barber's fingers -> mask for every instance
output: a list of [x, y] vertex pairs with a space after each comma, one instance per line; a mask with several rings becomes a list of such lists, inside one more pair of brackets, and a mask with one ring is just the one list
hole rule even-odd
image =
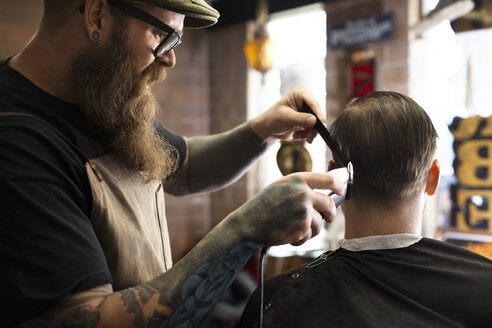
[[323, 219], [330, 223], [332, 222], [336, 215], [336, 205], [331, 197], [318, 192], [313, 191], [311, 194], [313, 208], [321, 215]]
[[[258, 130], [257, 132], [261, 137], [263, 134], [263, 139], [287, 139], [292, 137], [296, 132], [307, 130], [314, 130], [314, 126], [316, 122], [314, 116], [306, 113], [297, 112], [297, 111], [288, 105], [276, 104], [269, 110], [260, 115], [260, 116], [252, 121]], [[313, 131], [308, 134], [311, 135]]]
[[283, 113], [281, 118], [284, 122], [284, 126], [293, 132], [293, 138], [298, 140], [303, 139], [307, 140], [311, 144], [317, 134], [316, 130], [314, 128], [316, 121], [315, 117], [309, 113], [299, 112], [291, 110], [288, 110]]
[[323, 224], [323, 219], [320, 213], [314, 210], [311, 210], [307, 218], [300, 224], [298, 229], [298, 233], [293, 236], [292, 240], [291, 245], [296, 246], [302, 245], [307, 241], [313, 237], [317, 236], [320, 232]]
[[307, 212], [308, 214], [304, 221], [301, 222], [298, 228], [299, 230], [299, 235], [296, 242], [290, 243], [295, 246], [301, 245], [308, 240], [320, 233], [324, 220], [330, 223], [332, 222], [336, 215], [336, 207], [333, 201], [330, 197], [320, 193], [312, 191], [310, 195], [311, 203], [312, 208]]
[[303, 130], [297, 131], [293, 134], [293, 139], [300, 140], [306, 140], [308, 143], [312, 143], [315, 137], [317, 136], [317, 132], [313, 129], [307, 129]]
[[311, 237], [317, 236], [320, 232], [322, 228], [323, 222], [323, 216], [319, 212], [315, 210], [312, 217], [311, 230]]
[[291, 243], [292, 246], [299, 246], [303, 244], [307, 241], [312, 238], [311, 234], [310, 234], [296, 242]]
[[296, 111], [301, 111], [304, 103], [308, 105], [318, 117], [322, 122], [325, 122], [325, 114], [321, 107], [314, 97], [311, 91], [306, 88], [302, 86], [298, 86], [291, 91], [287, 96], [288, 100], [292, 99], [295, 104]]
[[321, 172], [304, 172], [300, 173], [295, 173], [301, 180], [305, 182], [307, 186], [311, 189], [319, 189], [330, 190], [340, 195], [344, 193], [344, 182], [332, 174], [328, 172], [321, 173]]
[[316, 123], [315, 117], [311, 114], [297, 111], [289, 106], [279, 106], [278, 109], [281, 113], [281, 115], [275, 119], [277, 119], [277, 124], [284, 127], [288, 129], [301, 130], [309, 128], [313, 128]]

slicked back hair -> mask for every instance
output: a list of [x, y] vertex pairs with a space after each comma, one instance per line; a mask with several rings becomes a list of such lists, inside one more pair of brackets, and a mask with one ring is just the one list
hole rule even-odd
[[391, 199], [404, 199], [415, 195], [422, 190], [426, 183], [430, 167], [435, 156], [437, 133], [429, 117], [421, 107], [411, 98], [395, 92], [379, 91], [360, 98], [351, 103], [347, 107], [332, 125], [329, 130], [340, 146], [340, 154], [334, 154], [334, 158], [337, 165], [342, 165], [351, 160], [354, 167], [354, 182], [352, 191], [354, 196], [380, 200]]

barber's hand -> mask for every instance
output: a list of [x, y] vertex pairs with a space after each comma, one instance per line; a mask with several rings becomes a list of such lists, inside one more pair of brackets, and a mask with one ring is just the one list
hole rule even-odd
[[306, 139], [310, 144], [317, 134], [314, 128], [316, 121], [315, 117], [310, 114], [301, 112], [304, 101], [311, 107], [321, 121], [325, 122], [325, 115], [311, 93], [305, 87], [297, 87], [282, 98], [268, 110], [252, 120], [252, 128], [259, 137], [266, 141], [270, 141], [276, 139], [287, 139], [292, 137], [295, 139]]
[[336, 207], [330, 197], [314, 191], [312, 189], [329, 189], [337, 193], [343, 193], [343, 182], [329, 173], [304, 173], [295, 173], [284, 177], [268, 186], [233, 213], [239, 218], [236, 224], [240, 225], [247, 240], [265, 246], [269, 246], [290, 243], [297, 246], [302, 244], [320, 232], [323, 219], [329, 222], [333, 220], [336, 214]]

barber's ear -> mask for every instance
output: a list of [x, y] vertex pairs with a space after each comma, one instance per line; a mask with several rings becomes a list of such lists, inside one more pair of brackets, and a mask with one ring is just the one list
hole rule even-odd
[[336, 168], [335, 163], [333, 160], [330, 160], [328, 166], [328, 171], [330, 171]]
[[434, 195], [437, 189], [439, 183], [440, 173], [440, 167], [439, 160], [435, 159], [432, 164], [431, 168], [430, 168], [426, 186], [425, 191], [429, 196]]
[[84, 11], [84, 20], [86, 29], [90, 39], [94, 41], [98, 41], [100, 37], [107, 33], [106, 21], [104, 19], [104, 13], [108, 12], [107, 7], [108, 9], [107, 0], [86, 0]]

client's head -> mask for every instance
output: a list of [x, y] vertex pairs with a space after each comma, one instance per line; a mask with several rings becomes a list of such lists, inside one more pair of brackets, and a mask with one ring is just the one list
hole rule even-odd
[[411, 98], [395, 92], [375, 92], [351, 102], [329, 129], [331, 134], [341, 147], [339, 153], [334, 153], [335, 166], [345, 165], [350, 160], [354, 167], [354, 181], [352, 192], [353, 197], [360, 197], [383, 200], [388, 199], [406, 199], [424, 191], [435, 155], [437, 134], [430, 119], [423, 109]]

